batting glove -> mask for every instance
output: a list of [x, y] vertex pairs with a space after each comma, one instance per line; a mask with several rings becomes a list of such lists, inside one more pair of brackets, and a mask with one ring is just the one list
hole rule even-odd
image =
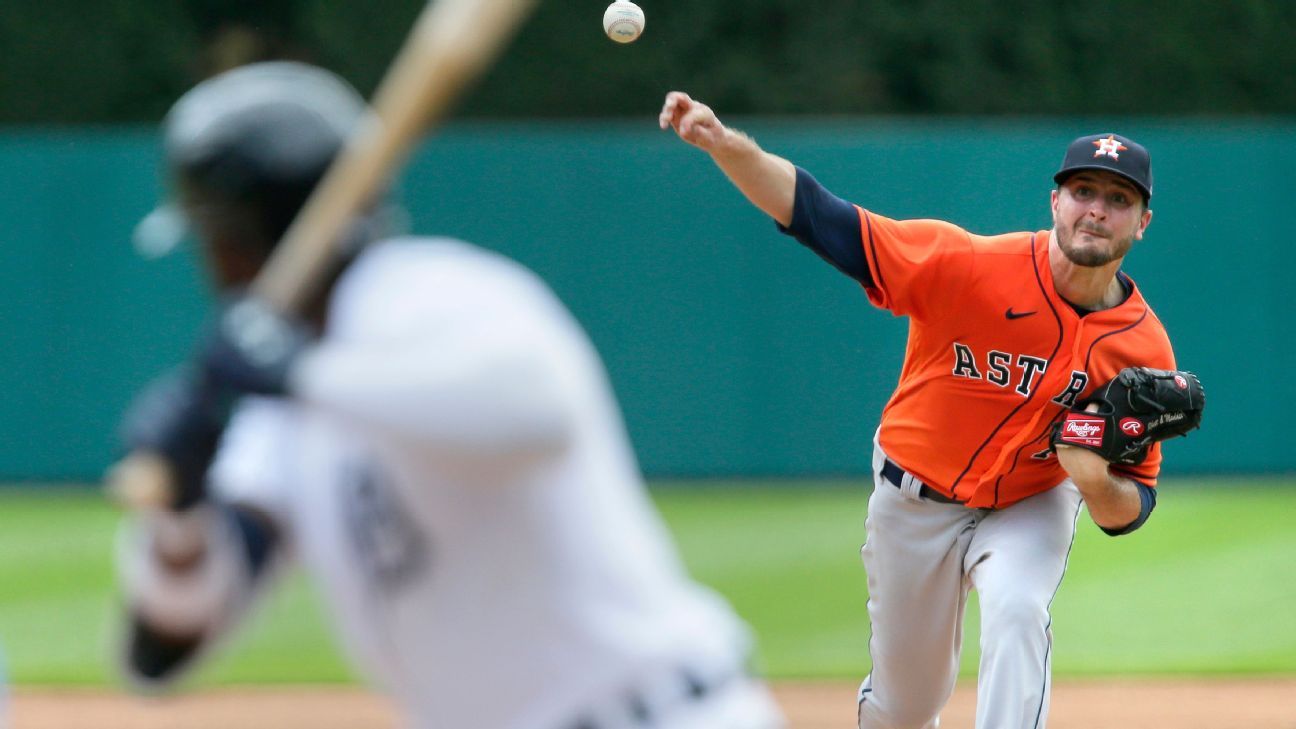
[[311, 336], [305, 325], [281, 314], [260, 300], [243, 295], [225, 307], [200, 356], [205, 371], [215, 385], [233, 394], [286, 395], [289, 374], [298, 357], [311, 341]]

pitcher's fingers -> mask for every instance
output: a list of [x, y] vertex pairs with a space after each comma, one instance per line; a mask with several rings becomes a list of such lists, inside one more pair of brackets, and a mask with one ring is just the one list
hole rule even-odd
[[713, 126], [714, 118], [709, 108], [703, 105], [696, 105], [681, 116], [678, 121], [678, 130], [680, 135], [687, 138], [702, 130]]
[[659, 116], [659, 127], [664, 130], [669, 126], [674, 126], [677, 121], [677, 117], [682, 111], [686, 111], [691, 103], [690, 97], [683, 92], [673, 91], [668, 93]]

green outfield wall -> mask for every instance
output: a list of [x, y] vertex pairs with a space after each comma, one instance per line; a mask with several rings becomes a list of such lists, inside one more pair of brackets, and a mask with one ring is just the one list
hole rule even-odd
[[[514, 256], [544, 275], [587, 327], [606, 360], [645, 470], [655, 476], [857, 474], [867, 470], [872, 432], [898, 374], [905, 336], [904, 321], [870, 307], [857, 286], [776, 230], [735, 192], [704, 155], [656, 130], [651, 112], [639, 123], [477, 123], [452, 127], [420, 149], [402, 187], [417, 231], [458, 236]], [[1121, 119], [1070, 120], [737, 119], [767, 147], [802, 164], [839, 195], [893, 217], [943, 217], [978, 233], [1047, 228], [1050, 179], [1067, 141], [1083, 133], [1119, 129], [1152, 149], [1156, 179], [1153, 225], [1126, 265], [1172, 334], [1181, 366], [1199, 371], [1210, 395], [1204, 429], [1166, 447], [1170, 472], [1296, 470], [1282, 414], [1296, 398], [1291, 213], [1296, 204], [1296, 121]], [[128, 244], [131, 228], [160, 195], [155, 139], [149, 129], [10, 130], [0, 134], [0, 477], [9, 480], [93, 479], [115, 455], [115, 421], [134, 388], [188, 351], [209, 301], [191, 249], [157, 262], [140, 259]]]

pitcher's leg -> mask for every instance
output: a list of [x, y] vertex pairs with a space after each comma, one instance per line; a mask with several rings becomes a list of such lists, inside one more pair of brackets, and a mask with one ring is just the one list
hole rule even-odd
[[966, 557], [969, 577], [978, 594], [981, 611], [981, 658], [978, 682], [977, 728], [983, 729], [1036, 729], [1045, 726], [1049, 702], [1052, 644], [1050, 606], [1062, 579], [1074, 534], [1080, 503], [1079, 493], [1069, 480], [1055, 488], [988, 515], [978, 527]]
[[872, 671], [861, 687], [858, 725], [863, 729], [923, 729], [937, 726], [937, 715], [952, 694], [958, 668], [966, 590], [963, 573], [964, 557], [978, 513], [964, 507], [905, 498], [894, 486], [878, 477], [870, 501], [866, 525], [867, 540], [861, 553], [868, 576]]

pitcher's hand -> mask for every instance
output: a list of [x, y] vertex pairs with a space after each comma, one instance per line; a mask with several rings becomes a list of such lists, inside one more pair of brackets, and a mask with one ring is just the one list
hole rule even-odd
[[660, 129], [672, 128], [681, 139], [709, 153], [714, 151], [724, 139], [727, 131], [710, 107], [694, 100], [683, 92], [671, 91], [666, 96], [659, 118]]

